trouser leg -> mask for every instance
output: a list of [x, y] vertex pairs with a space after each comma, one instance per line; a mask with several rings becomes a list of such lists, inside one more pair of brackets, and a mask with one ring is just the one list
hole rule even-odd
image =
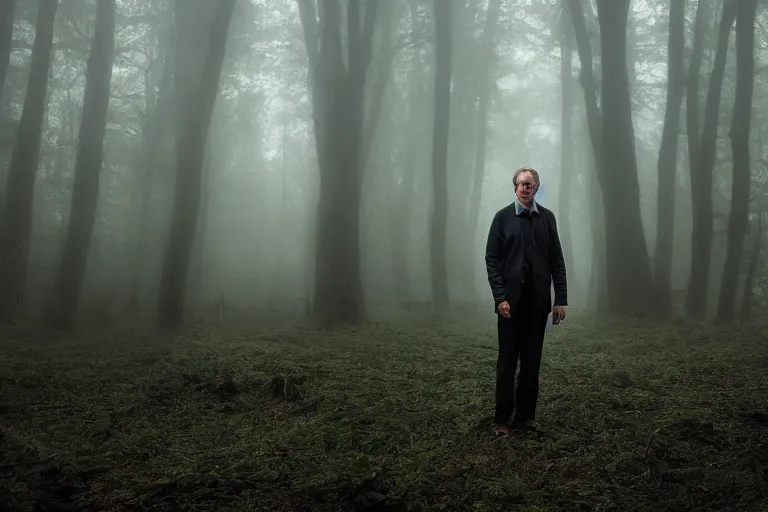
[[514, 391], [515, 377], [520, 349], [520, 323], [513, 318], [504, 318], [498, 314], [498, 350], [496, 380], [496, 390], [495, 397], [496, 401], [495, 418], [495, 424], [507, 423], [510, 419], [514, 410]]
[[544, 337], [546, 326], [548, 311], [544, 311], [538, 307], [534, 307], [526, 320], [522, 334], [519, 353], [520, 367], [516, 397], [517, 409], [516, 418], [522, 420], [534, 420], [535, 416], [539, 393], [539, 379]]

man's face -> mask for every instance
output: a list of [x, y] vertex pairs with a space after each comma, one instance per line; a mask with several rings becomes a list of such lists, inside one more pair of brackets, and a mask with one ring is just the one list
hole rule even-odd
[[515, 188], [515, 193], [517, 198], [523, 205], [528, 206], [532, 203], [533, 198], [535, 194], [535, 182], [533, 174], [529, 171], [524, 171], [518, 177], [517, 184]]

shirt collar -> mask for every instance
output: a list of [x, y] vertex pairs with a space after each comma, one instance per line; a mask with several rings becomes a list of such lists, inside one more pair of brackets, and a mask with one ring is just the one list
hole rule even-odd
[[[514, 201], [516, 213], [518, 216], [523, 212], [529, 209], [523, 205], [516, 199]], [[539, 212], [536, 201], [534, 200], [533, 199], [530, 210], [532, 212], [539, 213]]]

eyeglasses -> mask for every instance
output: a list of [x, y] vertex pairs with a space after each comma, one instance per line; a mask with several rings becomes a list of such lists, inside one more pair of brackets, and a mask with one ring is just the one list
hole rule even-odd
[[534, 183], [526, 182], [518, 182], [518, 184], [516, 184], [526, 190], [531, 190], [535, 188], [535, 184]]

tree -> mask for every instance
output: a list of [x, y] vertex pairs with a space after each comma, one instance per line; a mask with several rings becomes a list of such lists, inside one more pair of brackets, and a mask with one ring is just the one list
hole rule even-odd
[[[210, 31], [210, 41], [200, 80], [190, 95], [182, 95], [179, 116], [183, 126], [176, 144], [176, 187], [169, 234], [163, 261], [159, 299], [159, 323], [165, 327], [179, 327], [183, 322], [186, 291], [192, 249], [197, 228], [202, 184], [203, 161], [207, 144], [209, 126], [215, 102], [218, 95], [221, 70], [224, 59], [229, 28], [236, 0], [220, 0]], [[177, 68], [177, 85], [181, 76], [186, 78]], [[188, 0], [178, 0], [177, 7], [184, 8], [180, 4]]]
[[764, 231], [763, 222], [764, 212], [758, 210], [753, 243], [752, 252], [746, 274], [740, 313], [739, 315], [742, 322], [747, 322], [751, 320], [754, 297], [754, 287], [759, 266], [761, 259]]
[[708, 302], [713, 230], [713, 204], [712, 193], [713, 177], [716, 155], [720, 102], [730, 34], [735, 18], [735, 4], [733, 0], [725, 0], [723, 6], [716, 51], [707, 93], [704, 125], [699, 146], [700, 152], [691, 169], [691, 186], [693, 218], [691, 245], [691, 269], [688, 286], [687, 301], [688, 314], [693, 318], [701, 319], [706, 316]]
[[[6, 0], [0, 3], [0, 99], [2, 99], [2, 94], [4, 87], [7, 70], [9, 65], [12, 43], [14, 12], [17, 0]], [[3, 183], [0, 183], [0, 226], [2, 226], [3, 218], [5, 189]], [[4, 172], [0, 172], [0, 179], [5, 178]], [[0, 132], [0, 140], [6, 138]]]
[[434, 10], [436, 35], [435, 40], [435, 96], [434, 101], [432, 171], [434, 202], [430, 226], [431, 240], [431, 265], [433, 298], [437, 307], [442, 309], [450, 302], [447, 271], [447, 230], [448, 194], [447, 158], [450, 114], [451, 56], [452, 52], [451, 35], [451, 0], [434, 0]]
[[[699, 1], [697, 5], [691, 54], [686, 83], [686, 93], [685, 97], [686, 107], [686, 127], [689, 173], [691, 177], [692, 195], [694, 186], [693, 180], [698, 171], [701, 150], [700, 101], [700, 78], [704, 49], [705, 31], [709, 24], [709, 17], [712, 10], [708, 2]], [[691, 303], [689, 299], [688, 304], [690, 310]], [[693, 207], [697, 204], [693, 202]]]
[[59, 0], [39, 0], [35, 34], [27, 90], [18, 130], [18, 134], [7, 178], [5, 209], [0, 230], [0, 321], [11, 322], [18, 320], [25, 310], [29, 247], [31, 238], [33, 198], [40, 151], [43, 121], [47, 105], [48, 80], [53, 46], [53, 27]]
[[[473, 177], [467, 215], [467, 229], [468, 239], [466, 243], [468, 256], [467, 261], [472, 261], [472, 250], [475, 246], [485, 174], [489, 117], [489, 109], [492, 92], [495, 88], [495, 80], [493, 70], [496, 55], [495, 50], [495, 41], [501, 7], [501, 0], [489, 0], [480, 48], [483, 53], [478, 78], [478, 103], [476, 121], [476, 140], [474, 150], [474, 162]], [[474, 277], [476, 266], [472, 265], [467, 265], [469, 281], [474, 288], [477, 281]]]
[[669, 10], [668, 61], [668, 79], [666, 105], [661, 144], [658, 157], [657, 236], [654, 258], [654, 306], [659, 314], [668, 314], [671, 310], [671, 276], [673, 252], [675, 208], [677, 181], [676, 170], [680, 120], [680, 113], [685, 85], [684, 52], [685, 0], [671, 0]]
[[17, 0], [5, 0], [0, 3], [0, 98], [2, 98], [2, 92], [5, 81], [6, 74], [9, 64], [13, 31], [14, 13]]
[[371, 41], [380, 1], [376, 0], [367, 1], [362, 29], [360, 25], [361, 11], [360, 0], [348, 0], [346, 14], [347, 26], [346, 59], [344, 58], [341, 31], [342, 12], [338, 0], [321, 0], [318, 7], [313, 0], [299, 0], [299, 9], [309, 63], [313, 123], [320, 176], [320, 194], [316, 219], [314, 314], [329, 324], [361, 321], [365, 313], [360, 264], [359, 230], [362, 166], [361, 136], [363, 124], [366, 76], [371, 59]]
[[573, 131], [572, 127], [573, 119], [573, 78], [572, 74], [573, 62], [573, 56], [572, 31], [567, 17], [569, 6], [568, 1], [562, 1], [562, 11], [560, 41], [561, 112], [560, 147], [560, 185], [559, 198], [560, 234], [562, 241], [563, 252], [568, 266], [573, 267], [573, 246], [569, 219], [570, 201], [571, 195], [570, 190], [573, 174]]
[[579, 79], [583, 94], [587, 127], [591, 144], [591, 154], [594, 168], [589, 178], [591, 226], [593, 237], [593, 252], [589, 296], [594, 297], [598, 310], [606, 312], [608, 302], [605, 263], [606, 259], [605, 248], [605, 230], [601, 195], [599, 191], [602, 161], [601, 151], [602, 123], [600, 109], [597, 102], [598, 87], [593, 68], [593, 54], [584, 14], [580, 0], [569, 0], [568, 10], [571, 16], [581, 69]]
[[53, 297], [54, 304], [51, 313], [62, 327], [69, 327], [73, 320], [79, 301], [89, 253], [99, 197], [99, 186], [103, 156], [103, 150], [113, 64], [115, 23], [115, 0], [102, 0], [97, 3], [95, 27], [87, 66], [83, 108], [76, 161], [67, 237], [65, 241]]
[[[171, 30], [161, 30], [156, 35], [149, 33], [150, 43], [155, 46], [155, 65], [144, 69], [145, 92], [144, 97], [144, 114], [141, 125], [143, 151], [140, 158], [141, 163], [135, 171], [131, 190], [130, 213], [134, 220], [131, 224], [130, 241], [130, 268], [126, 270], [130, 276], [130, 284], [127, 293], [127, 309], [129, 313], [137, 313], [144, 299], [143, 286], [146, 282], [146, 278], [151, 242], [151, 227], [154, 211], [152, 201], [153, 191], [158, 179], [167, 141], [176, 136], [173, 123], [174, 99], [179, 92], [174, 85], [174, 69], [172, 57], [177, 44]], [[163, 16], [170, 28], [173, 18], [173, 10], [169, 9]]]
[[733, 166], [731, 205], [728, 227], [727, 253], [722, 275], [717, 315], [718, 321], [733, 322], [735, 315], [735, 301], [740, 263], [742, 259], [744, 241], [749, 221], [751, 174], [750, 139], [755, 68], [754, 45], [757, 0], [740, 0], [737, 7], [736, 18], [736, 89], [730, 134]]
[[630, 96], [630, 86], [627, 65], [627, 24], [630, 0], [597, 0], [600, 33], [602, 78], [601, 92], [602, 126], [600, 160], [598, 165], [604, 208], [606, 243], [606, 264], [609, 310], [614, 313], [633, 315], [644, 314], [649, 309], [652, 275], [641, 217], [639, 187]]

